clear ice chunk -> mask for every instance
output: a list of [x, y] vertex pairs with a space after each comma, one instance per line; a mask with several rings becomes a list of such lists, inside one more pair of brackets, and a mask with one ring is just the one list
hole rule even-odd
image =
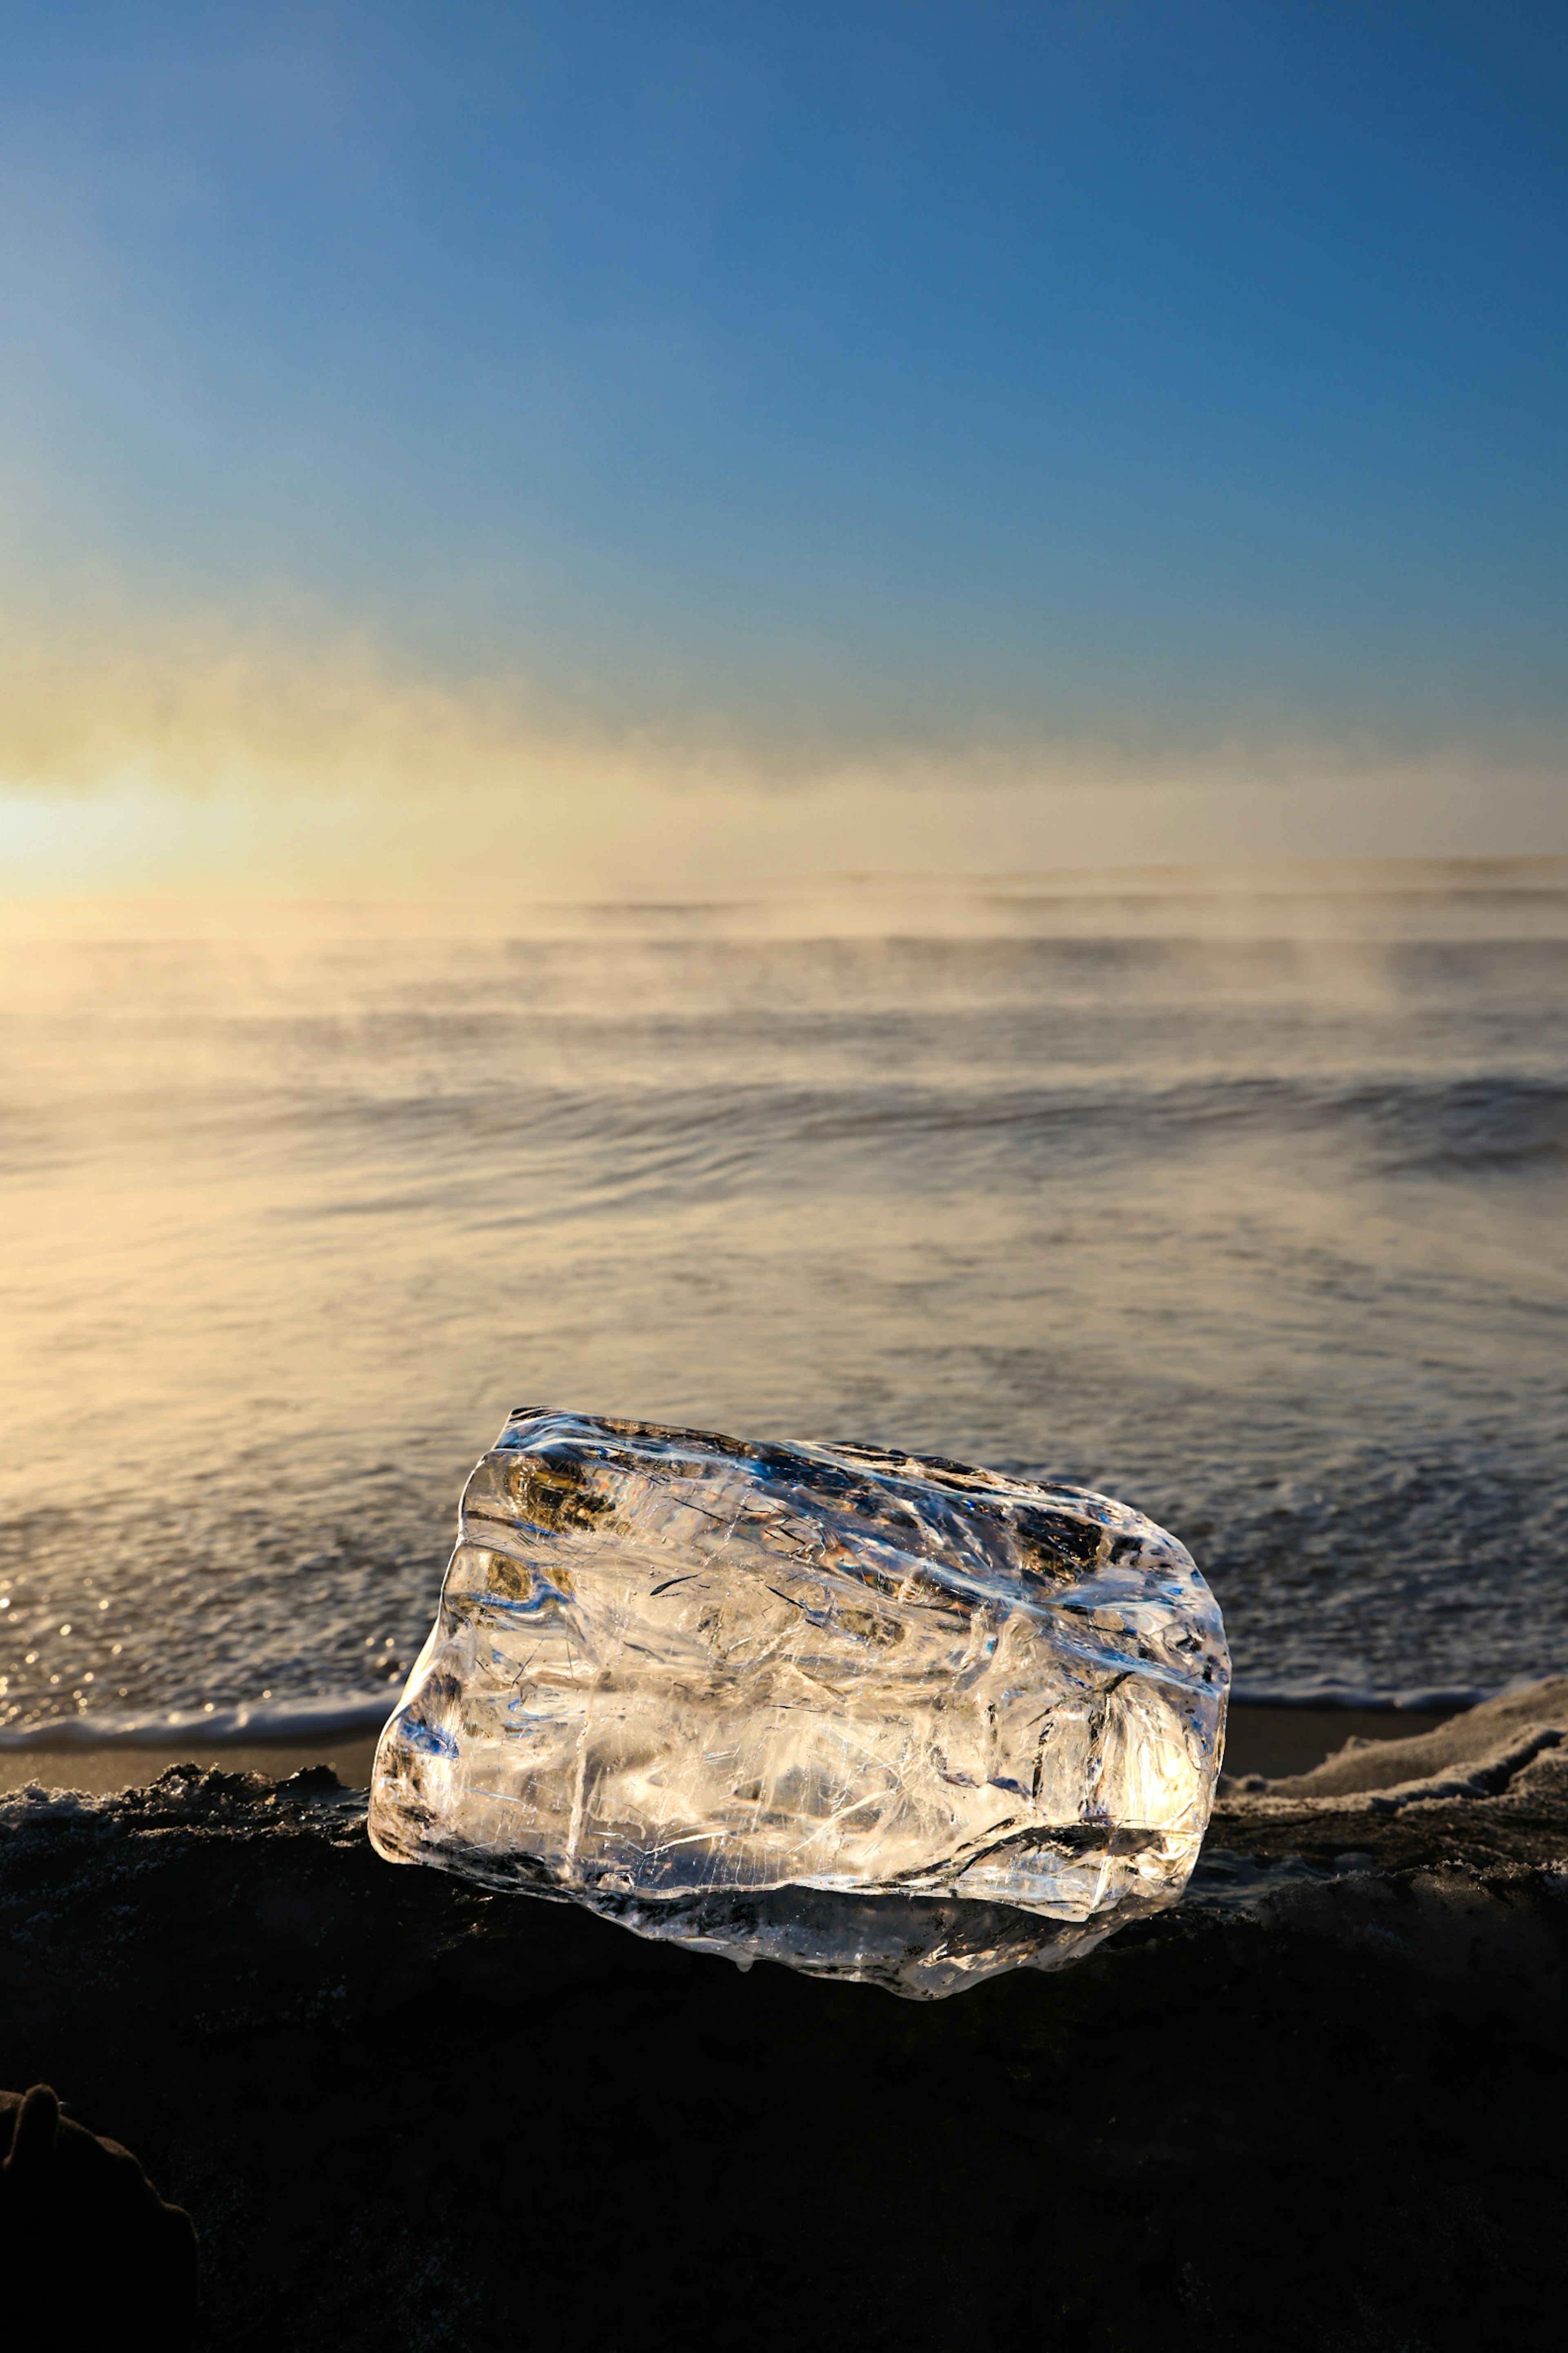
[[1218, 1609], [1184, 1546], [1135, 1511], [1092, 1492], [855, 1446], [749, 1444], [704, 1433], [523, 1408], [470, 1475], [436, 1624], [377, 1746], [369, 1834], [386, 1860], [429, 1862], [486, 1883], [580, 1903], [642, 1934], [931, 1997], [1019, 1965], [1054, 1967], [1181, 1894], [1198, 1854], [1221, 1758], [1229, 1665]]

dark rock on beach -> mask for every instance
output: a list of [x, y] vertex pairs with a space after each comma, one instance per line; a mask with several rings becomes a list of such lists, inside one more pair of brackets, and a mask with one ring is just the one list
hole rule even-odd
[[134, 2157], [114, 2141], [95, 2136], [61, 2112], [53, 2086], [36, 2084], [22, 2095], [0, 2091], [0, 2277], [4, 2282], [4, 2322], [10, 2341], [31, 2345], [79, 2341], [100, 2347], [126, 2341], [132, 2315], [142, 2319], [136, 2341], [184, 2353], [195, 2324], [197, 2274], [195, 2235], [187, 2214], [162, 2200]]
[[[199, 2346], [472, 2349], [547, 2344], [564, 2327], [584, 2353], [700, 2337], [761, 2347], [1270, 2348], [1396, 2353], [1540, 2339], [1538, 2317], [1568, 2296], [1568, 1682], [1472, 1714], [1423, 1743], [1384, 1743], [1293, 1779], [1226, 1786], [1190, 1898], [1055, 1976], [1023, 1971], [930, 2006], [646, 1943], [570, 1906], [499, 1895], [376, 1860], [363, 1834], [363, 1800], [322, 1769], [280, 1783], [191, 1767], [109, 1799], [26, 1792], [0, 1803], [0, 2084], [52, 2083], [82, 2126], [126, 2146], [201, 2232]], [[80, 2262], [60, 2264], [51, 2344], [75, 2343], [73, 2308], [94, 2228], [84, 2199]]]

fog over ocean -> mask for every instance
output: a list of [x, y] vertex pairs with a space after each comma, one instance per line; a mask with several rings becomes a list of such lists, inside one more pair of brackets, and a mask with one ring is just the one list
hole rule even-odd
[[545, 1403], [767, 1437], [862, 1439], [1105, 1487], [1187, 1542], [1223, 1606], [1241, 1694], [1302, 1702], [1468, 1699], [1568, 1665], [1568, 860], [759, 887], [697, 904], [14, 909], [0, 921], [0, 1177], [11, 1277], [0, 1342], [0, 1740], [348, 1727], [385, 1713], [429, 1626], [464, 1474], [513, 1405]]

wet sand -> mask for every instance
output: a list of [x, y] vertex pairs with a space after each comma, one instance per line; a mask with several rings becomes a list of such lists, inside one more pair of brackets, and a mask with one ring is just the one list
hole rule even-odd
[[[194, 1762], [205, 1769], [255, 1773], [275, 1781], [314, 1765], [330, 1765], [346, 1788], [368, 1788], [375, 1746], [374, 1735], [333, 1739], [226, 1746], [186, 1739], [173, 1746], [68, 1746], [0, 1750], [0, 1792], [33, 1784], [100, 1795], [149, 1784], [169, 1767]], [[1352, 1738], [1374, 1740], [1402, 1739], [1431, 1730], [1447, 1719], [1443, 1712], [1317, 1709], [1232, 1705], [1228, 1717], [1226, 1769], [1230, 1776], [1261, 1774], [1271, 1778], [1306, 1771]]]
[[345, 1788], [368, 1788], [376, 1743], [374, 1734], [334, 1738], [226, 1746], [187, 1738], [171, 1746], [34, 1746], [0, 1751], [0, 1793], [35, 1785], [99, 1796], [150, 1785], [170, 1767], [195, 1764], [203, 1770], [258, 1774], [269, 1780], [282, 1780], [298, 1771], [319, 1766], [331, 1767]]

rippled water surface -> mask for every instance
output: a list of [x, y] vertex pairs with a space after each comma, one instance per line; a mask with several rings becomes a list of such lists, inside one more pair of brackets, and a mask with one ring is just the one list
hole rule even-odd
[[0, 1725], [12, 1740], [68, 1721], [104, 1734], [212, 1709], [211, 1728], [376, 1714], [427, 1630], [463, 1474], [512, 1404], [540, 1401], [763, 1435], [865, 1439], [1105, 1486], [1184, 1536], [1221, 1599], [1241, 1688], [1260, 1694], [1471, 1693], [1568, 1663], [1568, 871], [1562, 865], [1265, 878], [1179, 877], [899, 892], [847, 884], [700, 908], [184, 910], [12, 916], [0, 950], [0, 1152], [7, 1307], [0, 1335]]

